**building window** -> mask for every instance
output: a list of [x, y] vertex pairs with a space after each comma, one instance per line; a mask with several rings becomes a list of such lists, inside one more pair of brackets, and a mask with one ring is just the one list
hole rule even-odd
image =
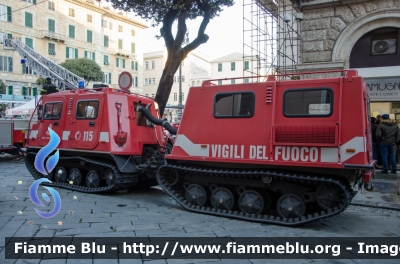
[[29, 3], [36, 4], [36, 0], [22, 0]]
[[152, 69], [155, 69], [155, 61], [152, 61]]
[[125, 59], [120, 58], [116, 58], [116, 66], [120, 68], [125, 68]]
[[138, 62], [132, 61], [131, 62], [131, 70], [136, 70], [137, 72], [138, 68]]
[[66, 47], [66, 58], [69, 59], [73, 59], [78, 58], [78, 49], [74, 48]]
[[122, 39], [118, 39], [118, 49], [122, 49], [123, 47], [123, 40]]
[[148, 85], [148, 78], [145, 78], [145, 85]]
[[135, 54], [135, 43], [131, 43], [131, 53]]
[[244, 64], [244, 70], [249, 70], [249, 61], [245, 61]]
[[54, 11], [55, 11], [55, 5], [54, 1], [48, 1], [48, 9]]
[[107, 28], [108, 26], [108, 21], [103, 19], [102, 20], [102, 27]]
[[200, 81], [197, 81], [197, 86], [200, 86]]
[[25, 26], [31, 28], [33, 28], [33, 17], [32, 13], [26, 12], [25, 13]]
[[245, 78], [244, 81], [244, 83], [249, 83], [249, 78]]
[[87, 14], [87, 22], [91, 22], [90, 23], [92, 22], [92, 15], [91, 14]]
[[111, 84], [111, 73], [108, 73], [104, 72], [103, 75], [103, 80], [102, 82], [106, 84]]
[[155, 78], [151, 78], [151, 84], [153, 84], [154, 86], [155, 82]]
[[254, 107], [255, 97], [253, 93], [246, 92], [248, 93], [225, 93], [217, 94], [215, 98], [214, 113], [214, 117], [251, 117], [254, 112]]
[[73, 8], [69, 8], [69, 16], [71, 17], [75, 17], [75, 10]]
[[109, 37], [105, 35], [104, 36], [104, 47], [109, 47]]
[[33, 49], [33, 39], [29, 38], [25, 38], [25, 45]]
[[149, 62], [147, 60], [145, 63], [145, 69], [148, 70], [149, 68]]
[[222, 72], [222, 63], [218, 63], [218, 72]]
[[123, 28], [122, 25], [118, 25], [118, 32], [123, 32]]
[[177, 101], [177, 93], [174, 93], [174, 101]]
[[71, 25], [69, 25], [69, 38], [75, 38], [75, 26]]
[[181, 93], [182, 101], [184, 101], [184, 93], [183, 92]]
[[231, 84], [235, 84], [235, 79], [231, 79]]
[[135, 36], [135, 30], [132, 29], [131, 32], [131, 36]]
[[93, 52], [85, 51], [84, 56], [84, 57], [88, 59], [95, 60], [95, 53]]
[[33, 70], [32, 69], [29, 65], [23, 64], [22, 65], [22, 74], [28, 74], [32, 75]]
[[0, 20], [10, 22], [12, 22], [12, 15], [11, 8], [10, 6], [0, 5]]
[[103, 61], [104, 59], [104, 65], [109, 65], [109, 56], [108, 55], [104, 55]]
[[87, 30], [87, 41], [88, 43], [92, 43], [93, 33], [91, 30]]
[[222, 80], [218, 80], [218, 85], [222, 85]]
[[0, 56], [0, 71], [8, 72], [12, 72], [13, 70], [13, 61], [12, 57], [2, 56]]
[[113, 29], [113, 25], [112, 22], [109, 22], [109, 29], [112, 30]]
[[302, 89], [291, 91], [289, 90], [284, 93], [284, 101], [283, 105], [284, 111], [283, 111], [285, 116], [297, 117], [306, 116], [330, 116], [332, 113], [333, 98], [331, 89]]
[[154, 98], [154, 94], [153, 94], [150, 96]]
[[53, 43], [48, 43], [48, 54], [51, 55], [56, 55], [55, 46], [55, 44]]
[[235, 71], [235, 62], [231, 62], [231, 71]]
[[53, 32], [54, 34], [55, 30], [55, 20], [51, 19], [48, 19], [48, 30], [49, 32]]

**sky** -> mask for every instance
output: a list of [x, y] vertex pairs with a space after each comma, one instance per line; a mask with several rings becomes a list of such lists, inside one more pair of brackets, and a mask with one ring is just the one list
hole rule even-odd
[[[238, 52], [243, 53], [243, 8], [242, 10], [243, 0], [236, 0], [234, 5], [230, 7], [225, 7], [220, 16], [215, 18], [210, 21], [205, 32], [210, 37], [207, 43], [201, 45], [195, 50], [204, 54], [211, 60], [227, 55], [234, 52]], [[156, 27], [151, 27], [150, 21], [146, 21], [134, 16], [134, 19], [149, 26], [150, 27], [144, 30], [144, 42], [145, 52], [160, 51], [164, 49], [164, 38], [157, 40], [154, 35], [159, 35], [160, 24]], [[197, 35], [198, 29], [202, 19], [199, 18], [195, 20], [187, 20], [187, 26], [189, 33], [189, 40], [192, 41]], [[176, 29], [176, 22], [175, 24], [174, 23]]]

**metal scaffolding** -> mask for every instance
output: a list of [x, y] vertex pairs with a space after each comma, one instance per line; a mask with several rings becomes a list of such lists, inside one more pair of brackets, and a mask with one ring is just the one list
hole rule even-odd
[[243, 0], [243, 61], [247, 61], [251, 58], [257, 58], [258, 62], [257, 67], [251, 67], [245, 71], [244, 75], [258, 76], [262, 76], [274, 74], [286, 74], [296, 72], [299, 61], [300, 31], [300, 23], [303, 18], [303, 14], [295, 10], [290, 0]]

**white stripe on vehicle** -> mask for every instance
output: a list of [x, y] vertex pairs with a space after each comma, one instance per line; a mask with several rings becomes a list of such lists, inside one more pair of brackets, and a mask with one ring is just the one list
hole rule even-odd
[[68, 140], [69, 139], [70, 131], [63, 131], [62, 138], [62, 140]]
[[109, 142], [109, 133], [107, 132], [100, 132], [100, 137], [99, 141]]
[[31, 130], [30, 133], [30, 135], [32, 138], [36, 138], [38, 133], [38, 130]]
[[326, 148], [322, 147], [321, 150], [321, 162], [332, 162], [337, 163], [339, 160], [338, 148]]
[[208, 157], [209, 155], [209, 145], [203, 144], [194, 144], [184, 135], [178, 135], [176, 138], [175, 146], [179, 146], [180, 147], [190, 156], [197, 156]]
[[[354, 138], [344, 144], [340, 147], [340, 162], [342, 163], [359, 153], [361, 152], [365, 152], [365, 137], [354, 137]], [[355, 149], [355, 152], [347, 152], [346, 149]]]

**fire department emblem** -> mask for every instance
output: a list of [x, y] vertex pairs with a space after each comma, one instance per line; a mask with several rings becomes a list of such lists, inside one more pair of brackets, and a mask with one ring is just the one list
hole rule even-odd
[[81, 135], [80, 131], [77, 131], [75, 134], [75, 139], [79, 141], [81, 139]]

